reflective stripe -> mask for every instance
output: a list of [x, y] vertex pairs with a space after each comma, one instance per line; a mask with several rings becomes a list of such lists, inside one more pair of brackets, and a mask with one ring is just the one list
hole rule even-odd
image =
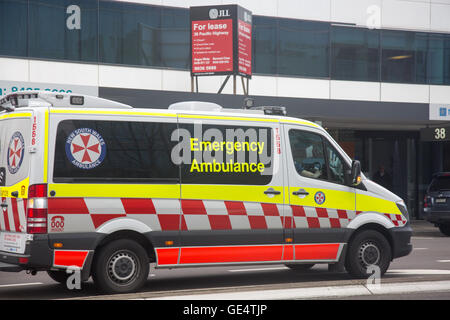
[[285, 119], [281, 118], [280, 121], [282, 123], [288, 123], [299, 124], [303, 125], [310, 126], [318, 128], [322, 128], [320, 126], [314, 123], [310, 122], [297, 120]]
[[255, 246], [230, 246], [208, 247], [182, 247], [180, 255], [180, 264], [214, 263], [242, 262], [263, 261], [278, 261], [282, 260], [283, 245], [259, 245]]
[[137, 111], [123, 111], [101, 110], [85, 110], [63, 109], [51, 109], [49, 113], [56, 114], [84, 114], [109, 115], [118, 115], [141, 116], [145, 116], [168, 117], [176, 117], [176, 114], [168, 113], [147, 112]]
[[0, 120], [11, 118], [27, 117], [31, 117], [32, 114], [29, 112], [24, 112], [20, 113], [15, 113], [2, 115], [0, 116]]
[[338, 260], [338, 253], [340, 244], [301, 244], [299, 245], [295, 245], [294, 249], [295, 251], [295, 260]]
[[270, 122], [274, 122], [276, 123], [280, 121], [278, 119], [266, 118], [249, 117], [231, 116], [216, 116], [188, 114], [180, 114], [178, 115], [180, 118], [193, 119], [201, 119], [222, 120], [243, 121], [249, 121]]
[[[247, 202], [259, 202], [263, 203], [265, 202], [283, 204], [283, 195], [282, 197], [283, 187], [279, 186], [266, 185], [262, 186], [240, 185], [186, 185], [182, 185], [182, 199], [220, 200], [238, 201]], [[270, 187], [282, 194], [272, 197], [270, 197], [263, 193]]]
[[[191, 247], [169, 248], [156, 248], [157, 262], [158, 266], [181, 264], [212, 264], [258, 262], [266, 262], [309, 261], [338, 261], [342, 244], [338, 243], [328, 243], [326, 244], [293, 244], [289, 245], [283, 244], [266, 245], [226, 246], [203, 246]], [[178, 263], [178, 254], [180, 255]]]
[[376, 212], [388, 214], [392, 214], [401, 215], [401, 213], [395, 202], [372, 196], [365, 195], [357, 193], [356, 196], [356, 211]]
[[54, 255], [53, 266], [58, 267], [66, 267], [75, 266], [81, 268], [84, 266], [84, 263], [88, 255], [89, 251], [69, 250], [54, 250]]
[[99, 198], [158, 198], [179, 199], [180, 191], [180, 184], [100, 184], [50, 184], [48, 189], [56, 192], [56, 197], [61, 198], [90, 198], [94, 197]]
[[157, 262], [158, 265], [172, 265], [177, 264], [178, 260], [179, 250], [179, 248], [156, 248]]

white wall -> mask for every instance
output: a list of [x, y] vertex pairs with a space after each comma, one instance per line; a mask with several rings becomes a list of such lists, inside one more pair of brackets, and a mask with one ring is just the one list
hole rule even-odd
[[[0, 58], [0, 83], [23, 81], [25, 88], [27, 82], [38, 83], [54, 83], [69, 86], [107, 87], [154, 90], [190, 92], [191, 88], [190, 72], [147, 68], [138, 68], [128, 67], [56, 62], [22, 59]], [[372, 101], [407, 102], [420, 103], [443, 103], [450, 104], [450, 86], [403, 84], [312, 79], [268, 76], [254, 76], [250, 81], [250, 94], [264, 96], [328, 99]], [[198, 78], [199, 92], [206, 93], [217, 93], [226, 76], [207, 76]], [[232, 94], [232, 79], [231, 77], [222, 93], [226, 94]], [[237, 76], [237, 94], [243, 94], [241, 78]]]

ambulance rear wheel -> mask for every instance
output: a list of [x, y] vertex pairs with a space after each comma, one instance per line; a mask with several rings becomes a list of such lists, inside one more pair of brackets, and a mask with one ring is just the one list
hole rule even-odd
[[94, 261], [93, 272], [93, 278], [96, 285], [102, 292], [109, 293], [122, 293], [133, 292], [137, 290], [144, 284], [148, 277], [149, 269], [149, 263], [146, 251], [142, 246], [134, 241], [126, 239], [121, 239], [112, 242], [101, 248]]
[[386, 272], [390, 264], [391, 258], [391, 248], [389, 242], [380, 232], [373, 230], [366, 230], [357, 234], [349, 244], [349, 245], [346, 257], [345, 267], [348, 273], [354, 277], [359, 278], [367, 278], [376, 272], [381, 276]]

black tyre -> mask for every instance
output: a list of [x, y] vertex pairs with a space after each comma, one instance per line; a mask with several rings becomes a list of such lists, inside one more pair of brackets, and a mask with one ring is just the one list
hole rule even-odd
[[442, 224], [438, 225], [438, 227], [441, 233], [445, 235], [446, 236], [450, 236], [450, 224]]
[[386, 272], [389, 267], [392, 255], [392, 251], [389, 243], [385, 236], [379, 232], [374, 230], [365, 230], [355, 235], [349, 244], [346, 256], [345, 267], [349, 274], [356, 278], [367, 278], [372, 275], [372, 272], [368, 272], [368, 266], [378, 266], [380, 271], [379, 275], [381, 276]]
[[67, 273], [66, 274], [66, 270], [56, 270], [58, 271], [52, 270], [48, 270], [47, 273], [50, 277], [50, 278], [59, 283], [63, 285], [66, 285], [68, 277], [71, 275]]
[[292, 270], [302, 272], [306, 271], [311, 269], [315, 264], [286, 264], [286, 266]]
[[95, 256], [93, 270], [93, 280], [98, 289], [105, 293], [122, 293], [133, 292], [137, 290], [144, 284], [148, 277], [149, 269], [149, 262], [147, 254], [143, 247], [134, 241], [126, 239], [121, 239], [112, 242], [101, 248], [98, 254]]

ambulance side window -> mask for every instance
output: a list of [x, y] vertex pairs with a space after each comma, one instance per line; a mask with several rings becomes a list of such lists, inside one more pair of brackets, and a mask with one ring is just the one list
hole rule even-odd
[[328, 179], [328, 171], [326, 165], [326, 161], [324, 152], [322, 139], [320, 135], [299, 130], [291, 129], [289, 132], [289, 139], [294, 163], [296, 171], [302, 176], [317, 179]]
[[345, 171], [346, 167], [344, 162], [339, 154], [331, 144], [326, 140], [325, 146], [328, 163], [329, 173], [329, 181], [334, 182], [341, 184], [345, 184]]
[[178, 128], [176, 123], [141, 122], [123, 121], [78, 120], [64, 120], [59, 123], [57, 131], [53, 178], [55, 182], [69, 183], [73, 182], [86, 183], [104, 182], [127, 183], [179, 183], [179, 166], [174, 164], [171, 160], [171, 151], [175, 144], [171, 139], [172, 132]]
[[196, 128], [194, 124], [180, 123], [179, 127], [188, 134], [190, 141], [181, 165], [181, 183], [186, 184], [222, 184], [245, 185], [267, 185], [272, 181], [273, 171], [273, 144], [271, 127], [263, 127], [228, 125], [215, 125], [204, 123]]

